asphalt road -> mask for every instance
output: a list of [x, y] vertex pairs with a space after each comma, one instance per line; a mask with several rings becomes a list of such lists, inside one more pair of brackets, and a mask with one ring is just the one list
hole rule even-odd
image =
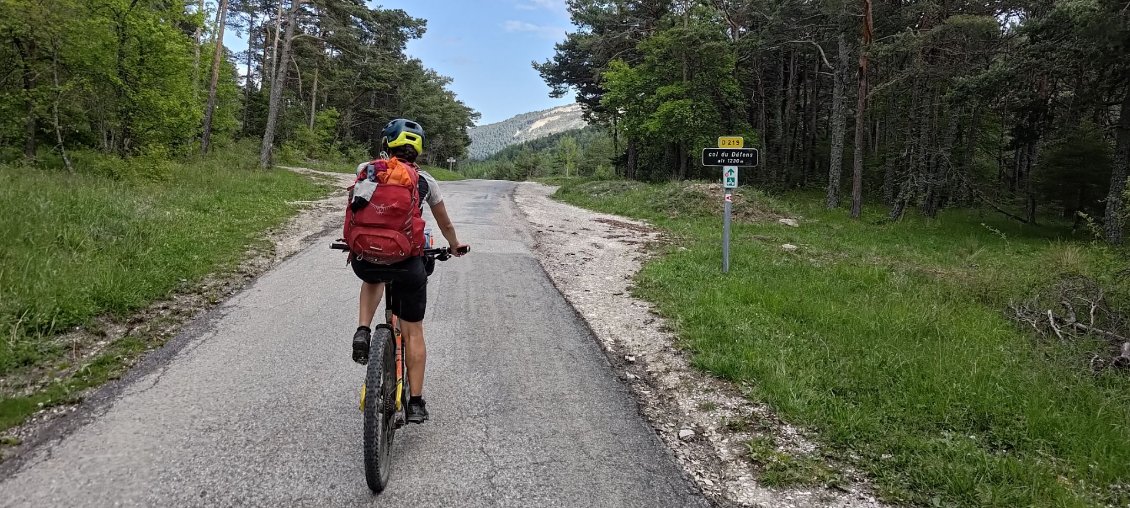
[[0, 485], [0, 506], [220, 505], [327, 506], [701, 506], [706, 504], [680, 473], [671, 455], [640, 416], [630, 394], [615, 377], [591, 335], [550, 282], [530, 252], [530, 240], [511, 201], [512, 183], [476, 181], [440, 184], [463, 240], [474, 245], [470, 256], [440, 264], [429, 285], [427, 398], [432, 420], [397, 432], [392, 477], [385, 493], [373, 497], [364, 484], [361, 448], [362, 417], [356, 406], [364, 369], [350, 361], [349, 342], [355, 325], [357, 281], [339, 253], [328, 251], [329, 236], [283, 263], [175, 338], [160, 365], [146, 369], [85, 414], [66, 437], [42, 445]]

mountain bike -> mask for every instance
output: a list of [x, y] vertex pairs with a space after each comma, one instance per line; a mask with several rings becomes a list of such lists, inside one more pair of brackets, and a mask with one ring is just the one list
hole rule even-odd
[[[385, 283], [386, 321], [374, 327], [372, 331], [369, 356], [366, 365], [366, 377], [362, 387], [359, 407], [363, 414], [363, 444], [365, 475], [368, 486], [372, 492], [379, 494], [387, 485], [391, 470], [391, 449], [395, 430], [406, 424], [406, 412], [410, 391], [406, 369], [405, 343], [400, 330], [399, 319], [388, 306], [391, 284]], [[430, 266], [434, 260], [447, 261], [454, 254], [446, 247], [425, 249], [424, 253]], [[331, 245], [332, 249], [349, 251], [348, 245], [338, 242]], [[469, 248], [459, 253], [465, 254]]]

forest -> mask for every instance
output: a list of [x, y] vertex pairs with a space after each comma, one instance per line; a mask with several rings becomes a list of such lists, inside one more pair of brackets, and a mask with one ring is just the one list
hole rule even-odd
[[[429, 160], [463, 155], [469, 142], [465, 131], [478, 116], [447, 89], [450, 80], [404, 54], [407, 41], [423, 36], [427, 23], [402, 11], [370, 7], [362, 0], [222, 0], [207, 4], [202, 0], [1, 0], [0, 9], [0, 161], [75, 169], [71, 155], [80, 152], [126, 159], [138, 156], [179, 159], [206, 152], [237, 139], [254, 139], [260, 146], [259, 166], [268, 168], [276, 158], [328, 160], [363, 157], [378, 145], [380, 128], [392, 117], [413, 117], [427, 127], [429, 136]], [[237, 52], [218, 43], [234, 30], [247, 45]]]
[[482, 160], [473, 160], [462, 164], [461, 172], [466, 176], [474, 178], [502, 179], [519, 181], [543, 177], [556, 176], [606, 179], [615, 176], [611, 162], [614, 156], [612, 143], [604, 128], [594, 126], [566, 131], [508, 146]]
[[557, 45], [554, 57], [534, 65], [557, 96], [575, 92], [588, 120], [611, 131], [619, 177], [652, 181], [715, 177], [714, 169], [700, 166], [697, 155], [722, 135], [740, 134], [761, 151], [761, 166], [749, 173], [764, 188], [824, 190], [827, 208], [850, 206], [851, 217], [859, 217], [864, 204], [884, 207], [893, 221], [915, 208], [929, 218], [948, 207], [984, 206], [1025, 224], [1064, 219], [1096, 231], [1111, 244], [1124, 241], [1128, 199], [1127, 174], [1130, 154], [1130, 4], [1122, 0], [1034, 0], [991, 2], [908, 1], [630, 0], [571, 0], [568, 7], [577, 30]]

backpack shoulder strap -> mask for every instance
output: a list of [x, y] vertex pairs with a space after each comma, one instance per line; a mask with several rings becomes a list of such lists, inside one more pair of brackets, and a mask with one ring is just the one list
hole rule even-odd
[[419, 168], [415, 163], [404, 163], [412, 180], [412, 185], [410, 185], [416, 205], [420, 204], [422, 197], [420, 192], [419, 183], [422, 179], [420, 175]]

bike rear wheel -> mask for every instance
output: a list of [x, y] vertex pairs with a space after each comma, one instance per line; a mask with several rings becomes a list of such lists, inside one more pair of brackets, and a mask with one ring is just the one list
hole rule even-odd
[[382, 325], [374, 330], [367, 369], [363, 412], [364, 416], [363, 438], [364, 442], [364, 462], [366, 481], [370, 489], [375, 493], [380, 493], [387, 485], [391, 469], [391, 452], [395, 423], [395, 387], [396, 383], [395, 348], [391, 329]]

